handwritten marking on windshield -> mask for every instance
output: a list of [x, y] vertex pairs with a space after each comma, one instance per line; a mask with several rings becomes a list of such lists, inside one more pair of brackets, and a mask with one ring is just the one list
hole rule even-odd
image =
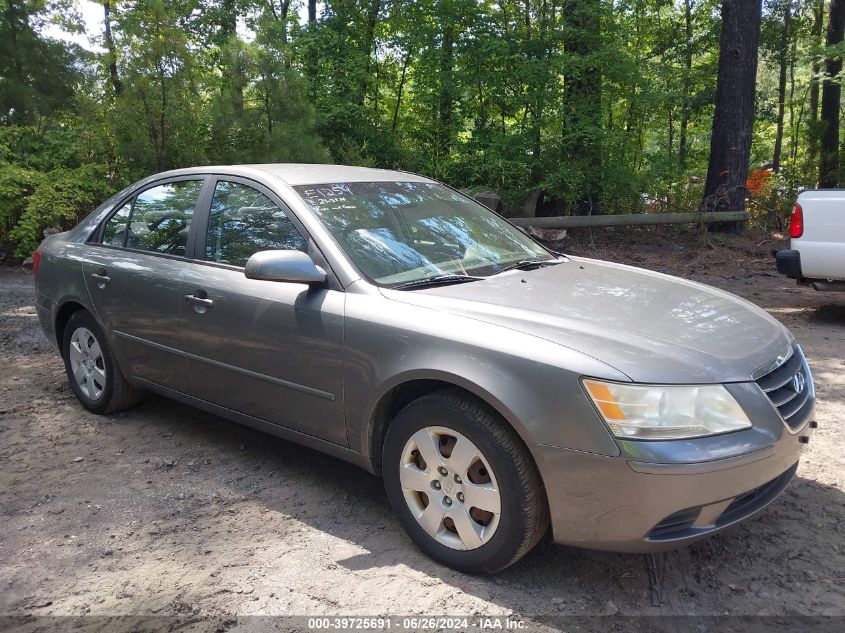
[[351, 186], [347, 184], [335, 184], [333, 185], [321, 186], [302, 190], [302, 193], [308, 198], [308, 202], [314, 205], [323, 206], [327, 204], [336, 204], [346, 202], [346, 194], [352, 194]]

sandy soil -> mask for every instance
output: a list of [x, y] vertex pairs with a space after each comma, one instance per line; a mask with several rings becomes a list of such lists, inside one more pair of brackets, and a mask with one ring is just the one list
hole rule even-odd
[[773, 273], [770, 239], [709, 237], [674, 232], [606, 233], [594, 248], [586, 236], [562, 242], [565, 250], [676, 273], [733, 291], [763, 306], [792, 329], [805, 349], [817, 383], [819, 428], [799, 468], [797, 479], [766, 512], [728, 533], [658, 558], [663, 578], [662, 606], [652, 606], [644, 557], [594, 554], [546, 544], [497, 577], [472, 577], [443, 568], [419, 554], [392, 517], [379, 480], [347, 464], [158, 397], [147, 396], [135, 409], [111, 418], [87, 414], [69, 391], [60, 359], [40, 333], [33, 307], [33, 277], [20, 270], [0, 269], [0, 340], [4, 369], [0, 374], [0, 615], [150, 614], [228, 618], [253, 614], [517, 614], [521, 616], [639, 614], [845, 615], [845, 455], [842, 442], [845, 408], [845, 295], [815, 293]]

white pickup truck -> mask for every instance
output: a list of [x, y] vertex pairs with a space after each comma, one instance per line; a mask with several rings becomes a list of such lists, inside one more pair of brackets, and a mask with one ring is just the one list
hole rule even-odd
[[832, 290], [845, 291], [845, 190], [838, 189], [807, 190], [800, 193], [793, 209], [790, 222], [790, 249], [775, 251], [776, 266], [779, 272], [804, 284], [808, 284], [817, 290]]

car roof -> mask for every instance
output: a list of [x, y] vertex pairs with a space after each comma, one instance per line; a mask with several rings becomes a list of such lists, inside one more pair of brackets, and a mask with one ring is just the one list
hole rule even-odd
[[276, 164], [257, 164], [205, 166], [174, 170], [158, 174], [156, 178], [162, 177], [212, 173], [216, 174], [252, 177], [267, 175], [282, 181], [290, 186], [353, 182], [393, 181], [414, 182], [434, 182], [429, 179], [419, 175], [407, 172], [356, 166], [319, 164], [291, 163], [278, 163]]

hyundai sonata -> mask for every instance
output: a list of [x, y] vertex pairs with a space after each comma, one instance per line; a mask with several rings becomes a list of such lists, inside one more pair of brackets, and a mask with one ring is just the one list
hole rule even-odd
[[495, 572], [519, 560], [550, 530], [556, 543], [620, 552], [650, 552], [685, 545], [757, 514], [789, 484], [813, 428], [814, 386], [805, 358], [791, 334], [765, 311], [727, 292], [659, 273], [552, 252], [495, 213], [443, 184], [409, 173], [352, 167], [290, 164], [191, 168], [153, 175], [114, 195], [72, 230], [46, 238], [35, 255], [38, 318], [63, 355], [69, 383], [84, 408], [105, 414], [132, 406], [141, 391], [155, 392], [350, 461], [383, 477], [389, 501], [412, 540], [433, 559], [467, 572]]

